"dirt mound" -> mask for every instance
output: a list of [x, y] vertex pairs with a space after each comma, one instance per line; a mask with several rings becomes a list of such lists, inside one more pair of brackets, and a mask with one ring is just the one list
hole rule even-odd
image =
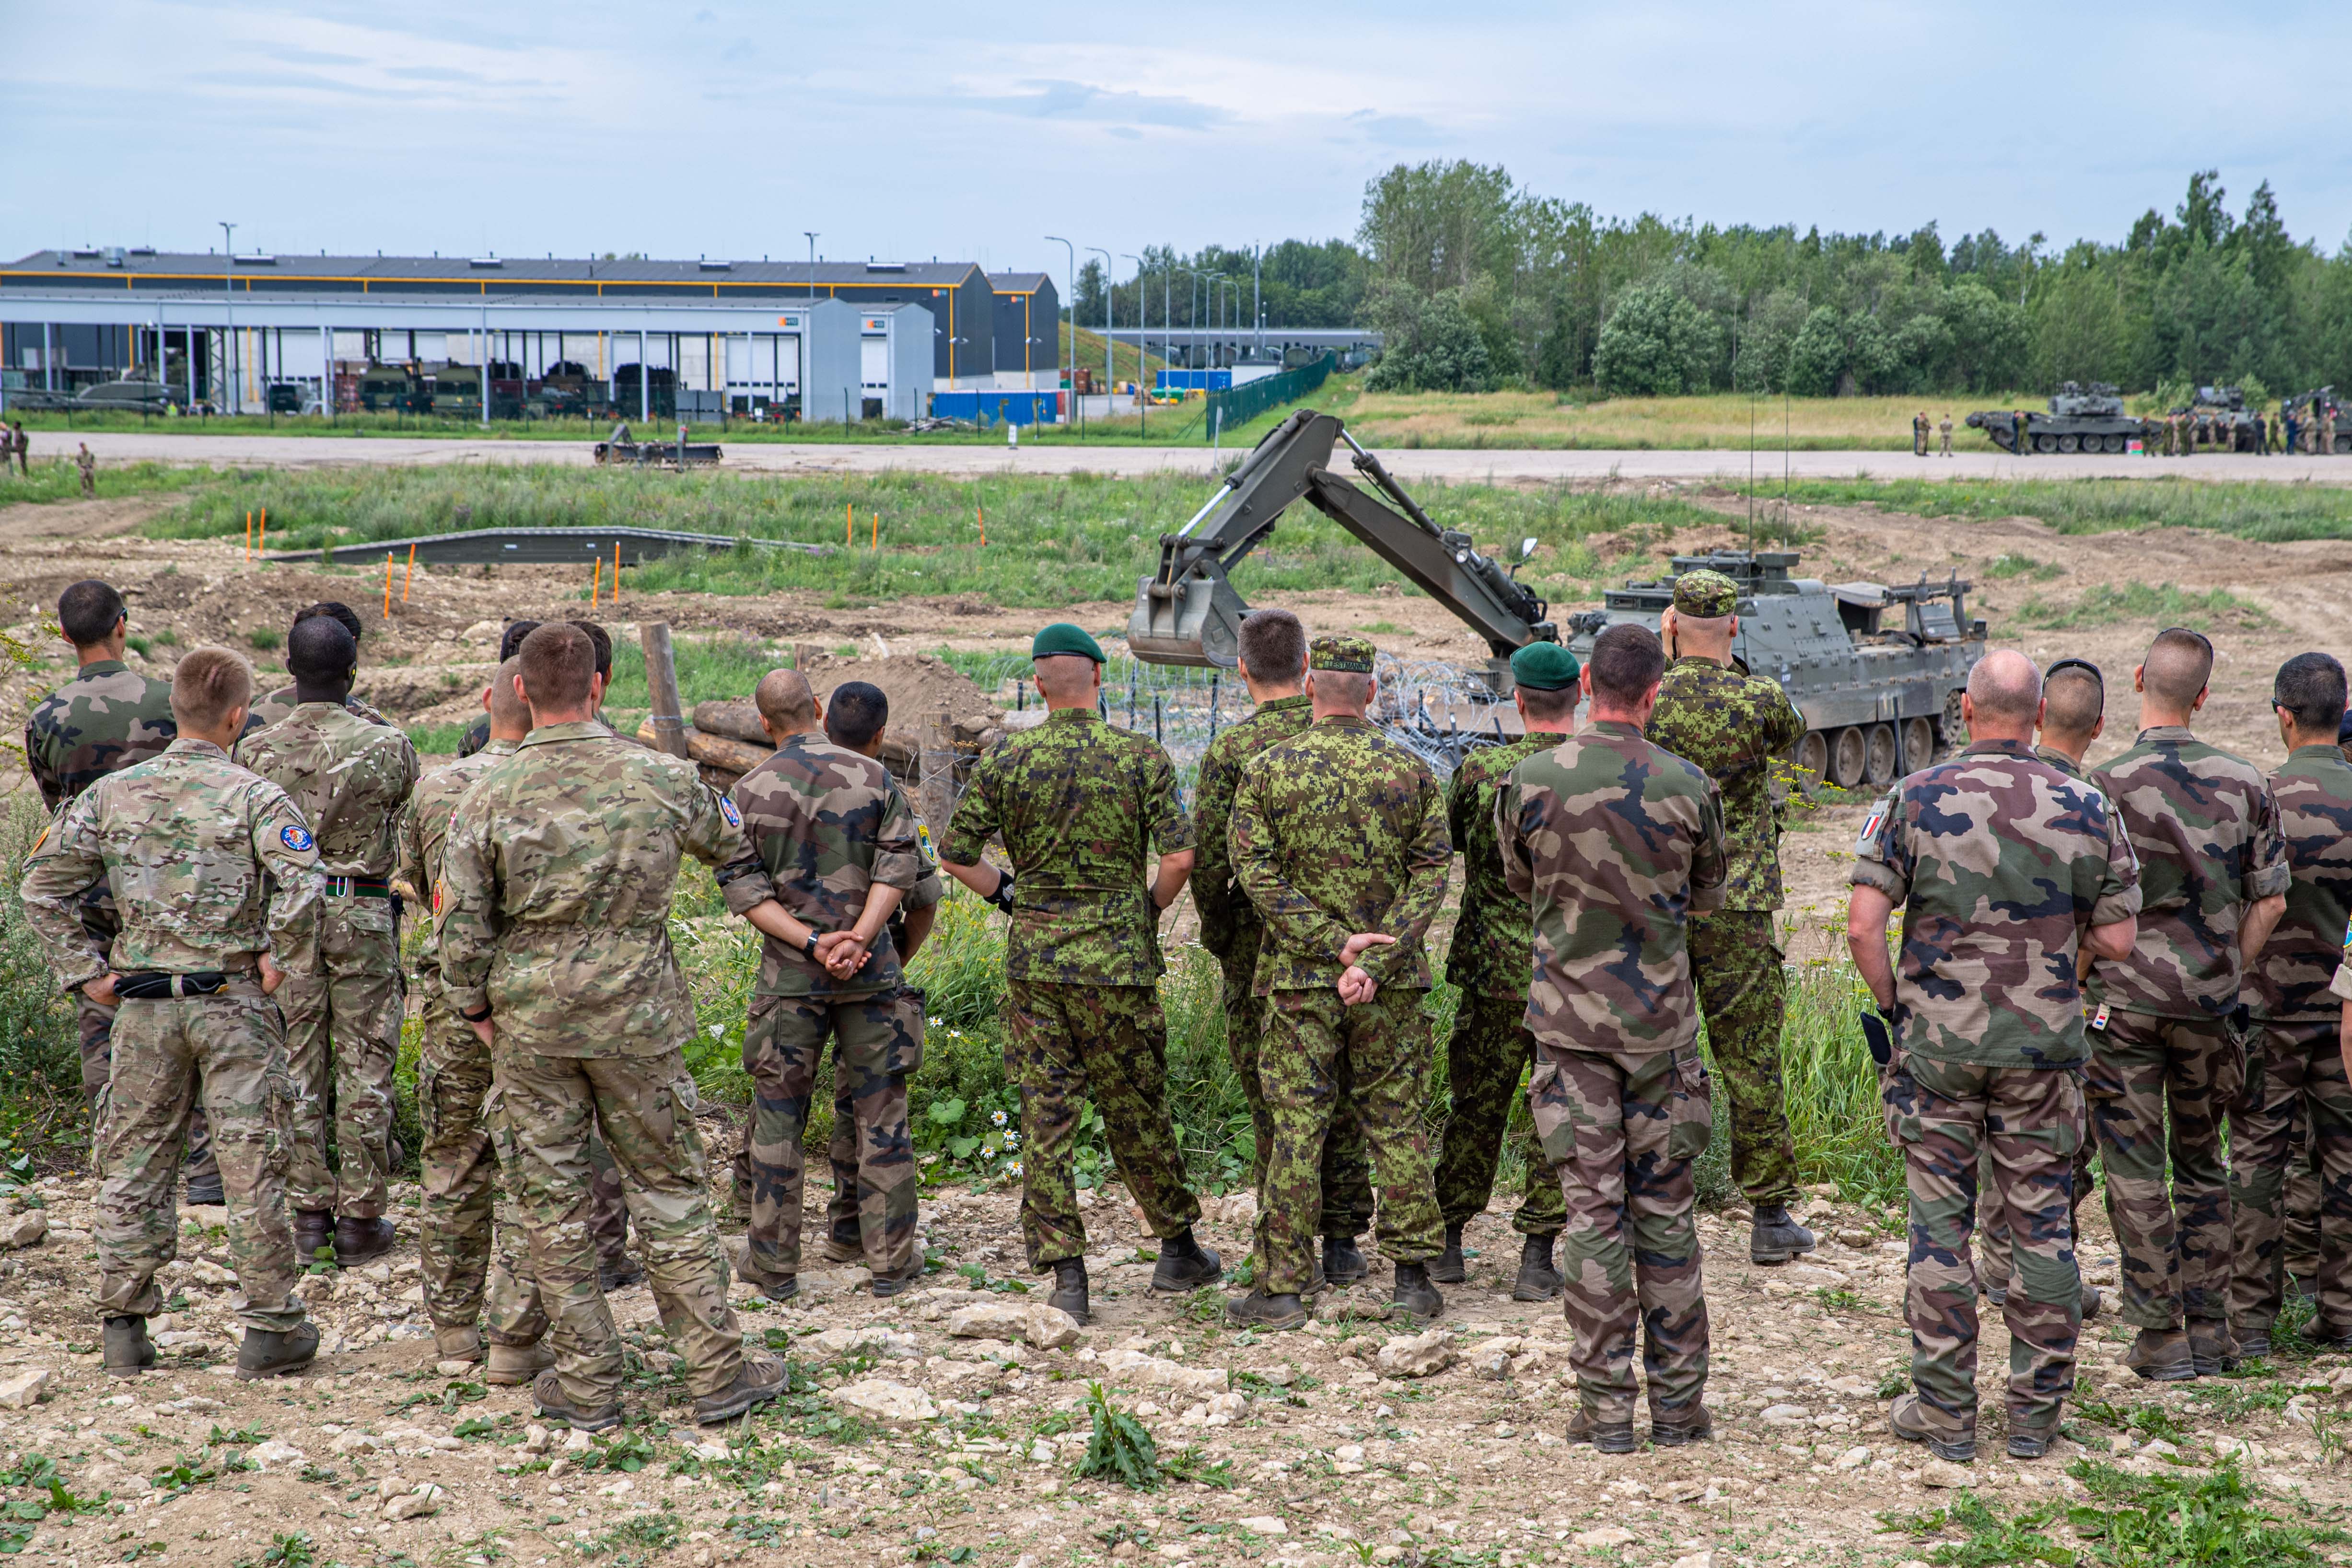
[[847, 681], [864, 681], [879, 687], [889, 700], [889, 728], [912, 735], [927, 716], [945, 711], [961, 727], [974, 730], [1002, 723], [1003, 711], [992, 698], [967, 676], [934, 654], [924, 653], [851, 659], [819, 652], [806, 656], [803, 669], [822, 698]]

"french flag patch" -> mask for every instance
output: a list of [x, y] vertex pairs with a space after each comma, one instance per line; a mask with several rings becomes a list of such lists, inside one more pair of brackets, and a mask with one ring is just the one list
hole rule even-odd
[[1873, 845], [1882, 825], [1886, 821], [1886, 811], [1882, 806], [1874, 809], [1862, 829], [1857, 840], [1857, 851], [1867, 849]]

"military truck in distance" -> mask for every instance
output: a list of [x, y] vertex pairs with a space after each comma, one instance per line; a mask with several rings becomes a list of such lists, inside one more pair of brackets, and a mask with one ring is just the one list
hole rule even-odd
[[1569, 648], [1585, 659], [1597, 634], [1612, 625], [1632, 621], [1655, 630], [1682, 572], [1709, 569], [1731, 578], [1739, 589], [1734, 657], [1750, 673], [1777, 680], [1807, 724], [1791, 759], [1812, 781], [1880, 788], [1921, 767], [1961, 737], [1960, 696], [1971, 670], [1987, 650], [1986, 623], [1968, 617], [1965, 600], [1971, 584], [1956, 578], [1891, 586], [1864, 582], [1832, 584], [1790, 575], [1801, 558], [1794, 552], [1720, 552], [1672, 558], [1668, 574], [1606, 591], [1601, 609], [1576, 613], [1567, 623]]
[[2352, 455], [2352, 404], [2338, 397], [2332, 386], [2325, 386], [2300, 395], [2282, 400], [2282, 415], [2294, 417], [2298, 422], [2301, 451], [2309, 452], [2308, 424], [2315, 415], [2328, 425], [2330, 436], [2326, 450], [2337, 455]]
[[373, 413], [420, 413], [430, 411], [430, 400], [424, 391], [422, 379], [412, 367], [404, 364], [380, 363], [371, 364], [358, 378], [356, 394], [361, 409]]
[[1973, 412], [1966, 417], [1967, 426], [1984, 430], [1996, 445], [2016, 454], [2029, 449], [2042, 454], [2086, 452], [2125, 453], [2130, 441], [2145, 436], [2145, 422], [2126, 413], [2123, 398], [2116, 385], [2095, 382], [2086, 389], [2070, 380], [2050, 397], [2048, 414], [2001, 410]]
[[2199, 386], [2190, 403], [2170, 410], [2173, 414], [2187, 416], [2192, 445], [2235, 452], [2260, 453], [2264, 443], [2264, 420], [2261, 413], [2247, 408], [2241, 389], [2234, 387]]

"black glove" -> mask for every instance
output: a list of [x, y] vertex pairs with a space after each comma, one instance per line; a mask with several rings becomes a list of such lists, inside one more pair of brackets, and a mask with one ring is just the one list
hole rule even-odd
[[1009, 915], [1013, 914], [1014, 909], [1013, 896], [1014, 878], [1011, 872], [1002, 873], [999, 885], [988, 897], [987, 901]]
[[1892, 1061], [1893, 1039], [1888, 1021], [1874, 1011], [1865, 1011], [1861, 1016], [1861, 1024], [1871, 1056], [1877, 1065], [1884, 1068]]

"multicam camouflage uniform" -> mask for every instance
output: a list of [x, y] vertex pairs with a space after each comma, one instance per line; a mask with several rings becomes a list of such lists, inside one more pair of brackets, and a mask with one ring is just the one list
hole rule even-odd
[[[2291, 873], [2271, 784], [2252, 764], [2196, 740], [2185, 727], [2157, 727], [2093, 775], [2122, 819], [2142, 867], [2143, 904], [2134, 952], [2124, 962], [2099, 961], [2091, 972], [2092, 1061], [2084, 1085], [2105, 1176], [2105, 1204], [2122, 1252], [2123, 1320], [2145, 1330], [2169, 1331], [2200, 1320], [2220, 1326], [2228, 1317], [2232, 1243], [2228, 1180], [2220, 1145], [2223, 1111], [2244, 1085], [2245, 1051], [2231, 1018], [2240, 1000], [2239, 925], [2246, 904], [2287, 892]], [[2167, 1186], [2168, 1111], [2172, 1177]]]
[[[755, 1084], [755, 1107], [746, 1145], [753, 1185], [746, 1272], [762, 1283], [797, 1277], [803, 1193], [803, 1140], [814, 1082], [827, 1036], [837, 1039], [834, 1065], [836, 1092], [849, 1096], [861, 1242], [876, 1277], [903, 1278], [915, 1270], [916, 1172], [908, 1120], [907, 1079], [920, 1064], [923, 1020], [921, 994], [906, 986], [896, 947], [886, 930], [851, 978], [839, 981], [818, 961], [768, 936], [744, 1039], [742, 1064]], [[811, 733], [787, 735], [772, 756], [738, 781], [732, 793], [746, 834], [787, 911], [819, 934], [853, 927], [876, 885], [909, 890], [925, 869], [914, 814], [883, 763]]]
[[712, 794], [690, 769], [585, 721], [541, 726], [467, 795], [444, 852], [438, 956], [446, 1001], [462, 1018], [488, 1009], [496, 1077], [491, 1135], [511, 1137], [515, 1189], [530, 1239], [530, 1271], [546, 1300], [563, 1396], [582, 1408], [602, 1408], [618, 1398], [623, 1346], [597, 1280], [595, 1246], [588, 1231], [588, 1134], [599, 1124], [621, 1171], [662, 1323], [686, 1361], [688, 1391], [704, 1397], [733, 1385], [742, 1363], [741, 1334], [725, 1299], [728, 1272], [704, 1194], [705, 1159], [681, 1047], [693, 1031], [694, 1011], [667, 936], [667, 914], [681, 854], [712, 864], [730, 911], [740, 915], [773, 896], [772, 885], [744, 838], [732, 804]]
[[[1196, 862], [1190, 884], [1200, 917], [1201, 943], [1221, 965], [1227, 1051], [1250, 1110], [1254, 1136], [1251, 1186], [1261, 1188], [1274, 1136], [1259, 1079], [1266, 1003], [1254, 985], [1265, 927], [1254, 905], [1234, 880], [1229, 831], [1234, 798], [1248, 763], [1265, 750], [1297, 737], [1312, 723], [1311, 699], [1301, 695], [1270, 700], [1215, 738], [1202, 758], [1195, 791]], [[1369, 1160], [1352, 1115], [1343, 1112], [1349, 1087], [1342, 1082], [1323, 1156], [1321, 1234], [1352, 1239], [1370, 1226], [1373, 1208]]]
[[[238, 741], [236, 760], [285, 789], [310, 822], [329, 882], [319, 933], [319, 973], [289, 979], [278, 998], [286, 1017], [289, 1061], [298, 1090], [297, 1149], [289, 1187], [294, 1208], [360, 1219], [381, 1218], [385, 1207], [394, 1092], [403, 1007], [397, 924], [390, 884], [398, 814], [419, 777], [416, 753], [402, 731], [369, 722], [338, 704], [300, 704], [286, 720]], [[338, 1171], [326, 1162], [327, 1099], [331, 1086]]]
[[2016, 1279], [2002, 1308], [2011, 1343], [2006, 1411], [2012, 1430], [2051, 1431], [2074, 1382], [2082, 1294], [2071, 1221], [2072, 1160], [2084, 1134], [2080, 1068], [2086, 1055], [2076, 962], [2084, 930], [2131, 917], [2141, 894], [2132, 846], [2096, 789], [2038, 759], [2022, 741], [1985, 740], [1898, 783], [1870, 814], [1855, 848], [1853, 884], [1875, 888], [1904, 907], [1894, 1057], [1883, 1073], [1888, 1128], [1906, 1156], [1911, 1246], [1906, 1305], [1914, 1342], [1912, 1375], [1922, 1418], [1941, 1441], [1972, 1437], [1977, 1420], [1978, 1293], [1970, 1249], [1980, 1159], [1987, 1155], [2011, 1238]]
[[2254, 1107], [2232, 1111], [2230, 1144], [2234, 1247], [2229, 1316], [2240, 1343], [2266, 1342], [2281, 1308], [2285, 1259], [2284, 1195], [2297, 1109], [2309, 1108], [2308, 1145], [2319, 1156], [2322, 1186], [2317, 1338], [2352, 1335], [2352, 1096], [2339, 1036], [2342, 1005], [2329, 987], [2342, 965], [2352, 907], [2352, 772], [2336, 745], [2299, 746], [2270, 779], [2291, 871], [2286, 909], [2249, 975], [2261, 1024], [2263, 1092]]
[[1008, 1009], [1013, 1037], [1007, 1065], [1022, 1097], [1024, 1138], [1022, 1223], [1028, 1264], [1038, 1272], [1084, 1254], [1085, 1233], [1075, 1197], [1074, 1158], [1081, 1100], [1093, 1099], [1120, 1176], [1155, 1238], [1181, 1236], [1199, 1217], [1167, 1111], [1165, 1024], [1155, 983], [1163, 967], [1146, 878], [1150, 845], [1164, 855], [1192, 848], [1192, 826], [1180, 806], [1172, 764], [1158, 744], [1107, 725], [1089, 710], [1065, 707], [979, 760], [939, 850], [949, 863], [976, 866], [990, 838], [1000, 831], [1014, 873], [1014, 911], [1007, 945]]
[[[99, 1112], [99, 1315], [151, 1316], [163, 1308], [153, 1275], [175, 1257], [179, 1222], [171, 1190], [193, 1102], [202, 1092], [226, 1192], [230, 1253], [242, 1293], [238, 1317], [258, 1331], [290, 1332], [304, 1320], [285, 1186], [293, 1137], [292, 1100], [278, 1010], [257, 983], [258, 955], [268, 951], [290, 978], [313, 967], [323, 881], [307, 825], [281, 789], [237, 767], [213, 743], [183, 737], [159, 756], [99, 781], [69, 805], [29, 856], [20, 892], [27, 918], [67, 991], [106, 974], [223, 975], [226, 982], [213, 994], [122, 1002], [113, 1031], [113, 1070]], [[81, 920], [82, 894], [102, 877], [119, 898], [121, 927], [108, 953], [93, 944]]]
[[[289, 685], [255, 700], [243, 732], [245, 736], [251, 736], [290, 716], [300, 703], [296, 687]], [[347, 711], [369, 723], [386, 727], [397, 727], [379, 711], [354, 696], [347, 696], [343, 705]]]
[[[1559, 745], [1562, 734], [1535, 731], [1506, 745], [1474, 750], [1458, 767], [1445, 790], [1449, 838], [1465, 861], [1464, 887], [1445, 976], [1461, 992], [1446, 1052], [1451, 1103], [1433, 1181], [1444, 1224], [1459, 1227], [1484, 1211], [1491, 1198], [1498, 1155], [1522, 1076], [1535, 1062], [1535, 1043], [1526, 1023], [1526, 1000], [1532, 964], [1532, 928], [1528, 901], [1509, 888], [1496, 836], [1494, 801], [1519, 762]], [[1523, 1141], [1524, 1183], [1513, 1227], [1523, 1235], [1554, 1238], [1565, 1225], [1559, 1176], [1531, 1130]]]
[[[1778, 852], [1779, 813], [1769, 791], [1773, 759], [1801, 738], [1806, 726], [1777, 683], [1743, 674], [1710, 659], [1684, 654], [1669, 665], [1645, 733], [1652, 742], [1705, 769], [1721, 792], [1730, 872], [1721, 907], [1693, 918], [1687, 939], [1691, 964], [1706, 1025], [1707, 1043], [1729, 1094], [1731, 1176], [1751, 1205], [1786, 1205], [1798, 1196], [1793, 1143], [1786, 1116], [1781, 1061], [1781, 1039], [1786, 1000], [1784, 955], [1776, 936], [1774, 915], [1784, 901]], [[1720, 579], [1721, 614], [1730, 614], [1736, 591], [1728, 579]]]
[[[1344, 1072], [1378, 1195], [1376, 1243], [1393, 1263], [1423, 1263], [1439, 1255], [1444, 1239], [1420, 1120], [1432, 1042], [1423, 1004], [1431, 978], [1424, 936], [1443, 900], [1452, 854], [1439, 787], [1421, 760], [1359, 717], [1330, 716], [1248, 763], [1235, 796], [1229, 832], [1235, 877], [1265, 925], [1253, 989], [1268, 1000], [1259, 1071], [1273, 1135], [1261, 1190], [1254, 1257], [1265, 1295], [1305, 1293], [1317, 1275], [1312, 1249], [1323, 1207], [1322, 1158]], [[1396, 941], [1370, 948], [1355, 961], [1379, 986], [1370, 1003], [1349, 1007], [1339, 999], [1340, 954], [1349, 935], [1380, 931]], [[1314, 668], [1370, 668], [1371, 646], [1359, 639], [1317, 638], [1309, 659]]]
[[1537, 1134], [1560, 1174], [1566, 1212], [1563, 1310], [1576, 1341], [1570, 1357], [1587, 1415], [1597, 1424], [1630, 1422], [1637, 1389], [1633, 1366], [1637, 1320], [1643, 1330], [1648, 1401], [1654, 1420], [1683, 1426], [1696, 1419], [1706, 1377], [1708, 1333], [1691, 1166], [1711, 1136], [1710, 1091], [1697, 1043], [1698, 1009], [1685, 941], [1685, 919], [1721, 898], [1729, 868], [1718, 789], [1701, 768], [1650, 742], [1633, 725], [1602, 719], [1556, 747], [1521, 761], [1495, 801], [1496, 832], [1509, 886], [1531, 904], [1534, 967], [1525, 1017], [1538, 1052], [1528, 1089]]

